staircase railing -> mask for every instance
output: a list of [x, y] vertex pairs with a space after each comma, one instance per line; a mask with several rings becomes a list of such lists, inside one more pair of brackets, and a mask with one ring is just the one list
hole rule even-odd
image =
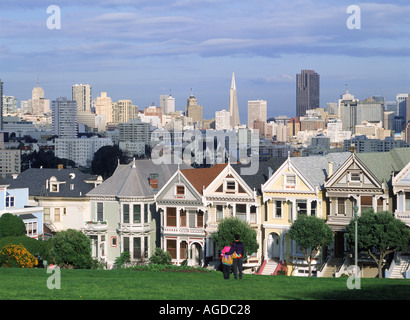
[[322, 277], [324, 273], [324, 271], [327, 266], [327, 265], [331, 258], [331, 256], [328, 256], [325, 261], [322, 265], [320, 269], [317, 273], [316, 276], [318, 277]]
[[385, 270], [385, 278], [390, 278], [394, 268], [395, 268], [397, 259], [398, 259], [397, 255], [397, 251], [396, 253], [395, 251], [394, 256], [388, 269]]

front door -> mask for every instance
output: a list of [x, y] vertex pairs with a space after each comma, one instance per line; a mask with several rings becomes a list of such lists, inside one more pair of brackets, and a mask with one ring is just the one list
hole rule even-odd
[[344, 255], [344, 247], [345, 243], [344, 232], [338, 231], [337, 231], [335, 235], [335, 257], [343, 257]]

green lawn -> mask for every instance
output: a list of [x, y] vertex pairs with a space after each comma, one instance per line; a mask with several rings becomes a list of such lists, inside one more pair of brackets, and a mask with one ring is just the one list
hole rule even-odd
[[0, 268], [0, 299], [8, 299], [19, 300], [23, 299], [60, 300], [70, 299], [79, 300], [103, 299], [162, 300], [287, 300], [294, 300], [361, 299], [378, 299], [382, 300], [399, 299], [410, 299], [410, 280], [398, 279], [361, 279], [361, 290], [349, 290], [346, 285], [347, 278], [308, 278], [277, 276], [245, 275], [242, 280], [234, 280], [232, 276], [229, 281], [224, 280], [221, 272], [202, 273], [156, 272], [125, 270], [61, 270], [61, 289], [51, 290], [47, 288], [47, 279], [52, 275], [46, 273], [46, 269], [16, 269]]

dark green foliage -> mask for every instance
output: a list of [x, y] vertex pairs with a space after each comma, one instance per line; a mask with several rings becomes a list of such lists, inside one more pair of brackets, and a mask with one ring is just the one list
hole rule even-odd
[[71, 160], [57, 157], [55, 155], [52, 151], [44, 151], [42, 148], [39, 152], [35, 151], [29, 154], [23, 154], [21, 158], [22, 170], [28, 169], [29, 165], [33, 168], [41, 168], [39, 167], [48, 168], [57, 168], [59, 164], [63, 164], [65, 168], [68, 166], [75, 167], [75, 162]]
[[292, 240], [296, 241], [301, 248], [304, 254], [309, 266], [309, 276], [311, 276], [311, 264], [312, 260], [319, 252], [323, 247], [331, 244], [333, 240], [333, 233], [329, 226], [322, 219], [312, 216], [300, 215], [292, 225], [289, 231], [289, 235]]
[[130, 263], [130, 252], [128, 251], [124, 251], [126, 252], [122, 252], [120, 256], [116, 258], [114, 264], [117, 267], [115, 268], [120, 268], [124, 267], [127, 263]]
[[257, 235], [255, 230], [251, 228], [249, 224], [236, 218], [224, 218], [219, 224], [218, 228], [218, 232], [212, 234], [212, 238], [217, 244], [220, 251], [226, 246], [230, 246], [230, 244], [234, 242], [234, 237], [237, 233], [240, 237], [240, 241], [243, 242], [245, 250], [244, 254], [244, 258], [258, 251], [259, 246], [257, 242]]
[[[389, 254], [395, 251], [405, 250], [409, 242], [410, 232], [405, 223], [400, 220], [395, 218], [391, 213], [386, 211], [376, 213], [372, 210], [369, 210], [361, 214], [357, 221], [358, 235], [358, 244], [359, 250], [366, 250], [378, 265], [380, 279], [382, 276], [382, 263], [384, 258]], [[346, 238], [350, 246], [354, 247], [355, 239], [355, 223], [353, 219], [347, 227], [347, 231]], [[373, 248], [377, 250], [378, 254], [371, 253]]]
[[171, 265], [172, 263], [172, 259], [170, 253], [163, 250], [159, 248], [156, 248], [154, 253], [153, 254], [150, 258], [150, 264], [163, 265]]
[[120, 163], [124, 163], [126, 157], [122, 152], [118, 145], [112, 146], [104, 146], [99, 149], [94, 155], [92, 163], [92, 169], [94, 174], [101, 175], [104, 179], [104, 180], [111, 176], [114, 172], [118, 164], [118, 160], [120, 160]]
[[89, 238], [81, 232], [73, 229], [67, 229], [69, 230], [59, 232], [51, 239], [52, 243], [52, 247], [50, 252], [52, 257], [58, 265], [64, 268], [86, 269], [92, 267], [91, 247]]
[[25, 225], [23, 221], [19, 217], [9, 213], [4, 213], [0, 218], [0, 239], [4, 237], [11, 236], [16, 237], [25, 235], [26, 231]]
[[0, 249], [4, 247], [5, 245], [10, 244], [17, 245], [22, 244], [29, 252], [35, 256], [40, 258], [39, 261], [39, 265], [41, 268], [43, 259], [48, 261], [52, 263], [50, 253], [51, 245], [51, 241], [44, 241], [35, 239], [25, 236], [20, 236], [16, 237], [8, 236], [0, 239]]

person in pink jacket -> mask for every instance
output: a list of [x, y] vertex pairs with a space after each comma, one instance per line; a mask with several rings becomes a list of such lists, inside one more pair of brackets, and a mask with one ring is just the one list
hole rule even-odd
[[230, 251], [231, 247], [229, 246], [225, 246], [222, 250], [221, 255], [222, 267], [224, 279], [229, 280], [230, 276], [230, 272], [231, 266], [233, 262], [232, 254], [230, 255], [225, 254]]

